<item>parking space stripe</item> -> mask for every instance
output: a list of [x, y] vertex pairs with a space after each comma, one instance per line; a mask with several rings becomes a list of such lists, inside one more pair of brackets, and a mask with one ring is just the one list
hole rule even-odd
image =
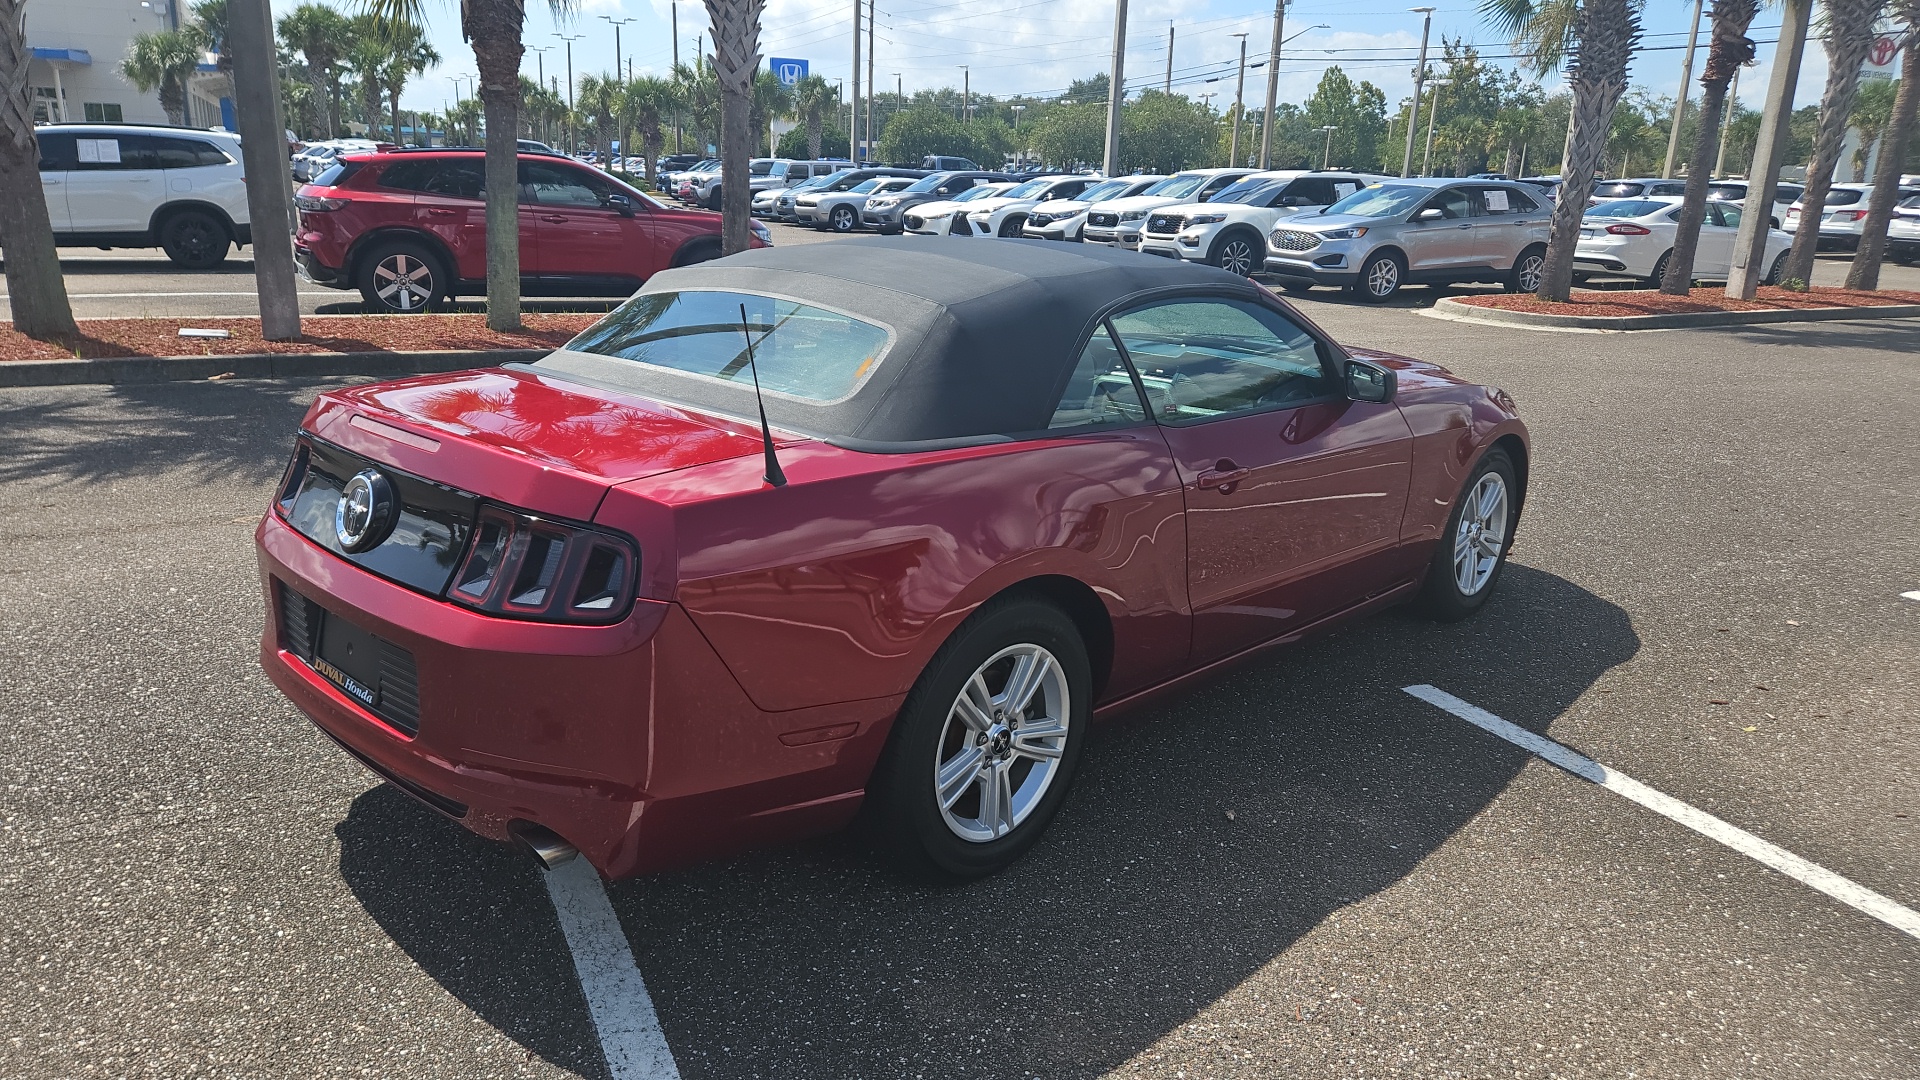
[[678, 1070], [632, 952], [598, 875], [585, 859], [578, 857], [544, 875], [550, 898], [573, 957], [574, 965], [612, 1080], [679, 1080]]
[[1911, 600], [1920, 601], [1920, 590], [1915, 590], [1901, 594], [1903, 598]]
[[1920, 913], [1685, 803], [1664, 794], [1541, 735], [1533, 733], [1429, 684], [1402, 687], [1404, 691], [1511, 743], [1559, 767], [1691, 829], [1915, 938], [1920, 938]]

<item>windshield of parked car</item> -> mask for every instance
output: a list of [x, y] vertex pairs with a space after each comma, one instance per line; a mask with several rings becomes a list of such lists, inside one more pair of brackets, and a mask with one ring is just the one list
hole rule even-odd
[[1005, 197], [1012, 199], [1018, 199], [1036, 197], [1043, 191], [1058, 181], [1047, 179], [1040, 179], [1027, 181], [1006, 192]]
[[934, 173], [917, 180], [904, 190], [908, 192], [917, 193], [933, 192], [954, 178], [954, 173]]
[[1239, 181], [1211, 198], [1210, 203], [1231, 203], [1257, 205], [1263, 204], [1280, 189], [1291, 183], [1290, 179], [1251, 179]]
[[875, 177], [861, 182], [848, 189], [850, 193], [858, 193], [862, 194], [874, 192], [881, 185], [881, 178]]
[[814, 190], [824, 185], [831, 178], [827, 176], [820, 176], [799, 182], [792, 187], [788, 189], [788, 194], [796, 194]]
[[1123, 193], [1129, 186], [1129, 182], [1124, 180], [1107, 180], [1091, 186], [1077, 196], [1078, 201], [1090, 203], [1117, 197]]
[[1866, 193], [1855, 189], [1831, 188], [1825, 200], [1826, 207], [1845, 206], [1854, 204], [1861, 201]]
[[1182, 174], [1167, 178], [1148, 189], [1144, 194], [1155, 196], [1162, 196], [1178, 198], [1184, 198], [1197, 192], [1207, 179], [1204, 175], [1192, 174]]
[[1638, 183], [1626, 182], [1595, 182], [1592, 191], [1593, 196], [1597, 198], [1617, 198], [1637, 196], [1645, 192], [1647, 185]]
[[1637, 218], [1654, 214], [1669, 208], [1671, 204], [1648, 200], [1624, 199], [1598, 205], [1588, 209], [1584, 216], [1588, 218]]
[[977, 186], [959, 194], [949, 201], [958, 202], [966, 202], [984, 198], [1000, 196], [1008, 191], [1008, 185], [1002, 184]]
[[1902, 209], [1920, 209], [1920, 194], [1907, 198], [1896, 204]]
[[750, 176], [768, 176], [774, 163], [770, 160], [756, 160], [750, 162]]
[[1421, 186], [1376, 185], [1361, 190], [1329, 206], [1323, 213], [1378, 218], [1394, 217], [1409, 211], [1436, 192], [1434, 188]]
[[[762, 390], [818, 402], [836, 401], [853, 392], [881, 361], [891, 337], [883, 327], [836, 312], [758, 294], [702, 290], [640, 294], [567, 344], [568, 350], [619, 358], [709, 379], [751, 385], [754, 377], [750, 359]], [[743, 304], [753, 352], [749, 358], [741, 317]]]

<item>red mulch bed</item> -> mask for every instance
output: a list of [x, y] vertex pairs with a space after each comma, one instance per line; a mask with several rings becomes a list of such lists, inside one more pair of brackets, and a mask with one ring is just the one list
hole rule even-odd
[[1920, 291], [1859, 291], [1817, 286], [1801, 293], [1770, 286], [1758, 288], [1754, 301], [1730, 300], [1722, 287], [1694, 288], [1687, 297], [1671, 296], [1652, 290], [1607, 291], [1575, 290], [1567, 303], [1549, 302], [1528, 294], [1492, 294], [1457, 297], [1458, 302], [1473, 306], [1542, 314], [1618, 317], [1700, 312], [1871, 307], [1920, 303]]
[[[225, 317], [96, 319], [79, 320], [79, 337], [58, 344], [34, 340], [14, 331], [10, 323], [0, 321], [0, 361], [50, 359], [251, 354], [557, 348], [602, 316], [594, 314], [523, 314], [523, 331], [512, 334], [488, 331], [483, 314], [413, 315], [346, 315], [304, 316], [302, 322], [303, 337], [290, 341], [264, 341], [258, 319]], [[232, 336], [222, 339], [180, 337], [178, 331], [182, 328], [225, 329]]]

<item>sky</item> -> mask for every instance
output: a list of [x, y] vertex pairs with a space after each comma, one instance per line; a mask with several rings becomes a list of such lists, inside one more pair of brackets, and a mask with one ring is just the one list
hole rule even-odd
[[[1073, 81], [1108, 69], [1115, 8], [1110, 0], [879, 0], [874, 73], [883, 90], [893, 89], [897, 75], [906, 92], [962, 84], [964, 64], [974, 91], [998, 96], [1059, 93]], [[1395, 104], [1411, 92], [1411, 73], [1420, 43], [1423, 17], [1390, 0], [1294, 0], [1286, 16], [1286, 43], [1280, 66], [1280, 101], [1304, 102], [1328, 65], [1338, 64], [1352, 79], [1372, 81]], [[1231, 104], [1240, 33], [1247, 33], [1248, 64], [1266, 59], [1273, 8], [1260, 0], [1130, 0], [1125, 67], [1129, 88], [1146, 79], [1161, 87], [1167, 71], [1169, 24], [1174, 27], [1173, 89], [1191, 96], [1213, 92], [1216, 109]], [[528, 0], [525, 74], [566, 81], [568, 43], [557, 35], [581, 35], [571, 43], [574, 78], [615, 68], [615, 32], [609, 20], [632, 19], [620, 28], [620, 50], [635, 73], [665, 73], [673, 64], [673, 0], [578, 0], [574, 15], [557, 21], [543, 0]], [[807, 59], [812, 72], [833, 81], [847, 79], [851, 66], [852, 3], [847, 0], [769, 0], [763, 20], [762, 55]], [[428, 0], [429, 33], [445, 62], [406, 89], [402, 106], [438, 112], [454, 97], [455, 78], [466, 90], [476, 67], [459, 30], [458, 0]], [[1678, 91], [1691, 6], [1656, 0], [1645, 10], [1642, 49], [1631, 69], [1633, 84], [1668, 96]], [[1489, 58], [1512, 52], [1501, 35], [1482, 20], [1474, 3], [1437, 7], [1433, 17], [1432, 54], [1442, 37], [1465, 39]], [[1770, 75], [1779, 9], [1764, 9], [1751, 34], [1760, 44], [1758, 64], [1740, 74], [1741, 100], [1757, 105]], [[689, 63], [708, 28], [703, 4], [678, 2], [679, 57]], [[1803, 65], [1795, 106], [1817, 103], [1827, 69], [1822, 49], [1810, 42]], [[1264, 102], [1265, 67], [1247, 72], [1247, 102]], [[1704, 20], [1694, 78], [1705, 60]], [[355, 0], [332, 0], [345, 11]]]

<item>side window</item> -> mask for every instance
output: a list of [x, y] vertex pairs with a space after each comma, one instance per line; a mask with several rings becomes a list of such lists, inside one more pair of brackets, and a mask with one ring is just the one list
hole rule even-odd
[[80, 171], [114, 171], [147, 167], [133, 164], [129, 137], [102, 137], [97, 135], [75, 134], [76, 159], [71, 168]]
[[158, 137], [141, 135], [127, 135], [118, 137], [120, 160], [119, 169], [146, 170], [163, 168], [162, 142], [168, 141]]
[[484, 163], [476, 160], [448, 159], [433, 163], [435, 167], [419, 190], [426, 193], [449, 197], [475, 199], [482, 198], [484, 187]]
[[44, 132], [37, 135], [41, 171], [69, 171], [77, 166], [76, 135]]
[[1512, 189], [1507, 189], [1509, 203], [1517, 213], [1532, 213], [1539, 212], [1541, 208], [1536, 200], [1524, 192]]
[[1463, 189], [1456, 188], [1444, 191], [1436, 195], [1427, 202], [1423, 209], [1439, 209], [1444, 219], [1450, 220], [1467, 218], [1471, 213], [1468, 193]]
[[227, 164], [227, 157], [209, 144], [195, 140], [169, 137], [147, 137], [157, 157], [159, 167], [165, 169], [186, 169], [212, 164]]
[[1048, 425], [1049, 430], [1121, 425], [1140, 422], [1146, 418], [1145, 407], [1120, 352], [1107, 329], [1103, 327], [1096, 330], [1082, 354]]
[[379, 176], [378, 185], [384, 188], [403, 191], [424, 191], [441, 163], [429, 160], [409, 160], [394, 163], [386, 167]]
[[1739, 204], [1721, 203], [1709, 203], [1709, 208], [1718, 220], [1714, 223], [1735, 229], [1739, 226], [1743, 211]]
[[1197, 194], [1197, 201], [1205, 202], [1225, 188], [1238, 181], [1240, 177], [1228, 175], [1222, 175], [1210, 179]]
[[605, 197], [612, 193], [611, 187], [599, 182], [584, 171], [548, 162], [523, 162], [521, 166], [522, 183], [529, 188], [533, 201], [541, 205], [597, 209], [604, 205]]
[[1289, 183], [1280, 197], [1269, 204], [1273, 206], [1316, 206], [1329, 205], [1335, 200], [1332, 196], [1332, 182], [1324, 177], [1303, 177]]
[[1327, 375], [1316, 340], [1281, 314], [1251, 302], [1226, 299], [1185, 299], [1164, 302], [1119, 315], [1110, 321], [1146, 390], [1151, 408], [1164, 424], [1192, 423], [1293, 405], [1334, 393], [1337, 384]]
[[1518, 209], [1514, 204], [1514, 196], [1508, 189], [1489, 187], [1476, 190], [1482, 213], [1489, 216], [1501, 217], [1517, 213]]

